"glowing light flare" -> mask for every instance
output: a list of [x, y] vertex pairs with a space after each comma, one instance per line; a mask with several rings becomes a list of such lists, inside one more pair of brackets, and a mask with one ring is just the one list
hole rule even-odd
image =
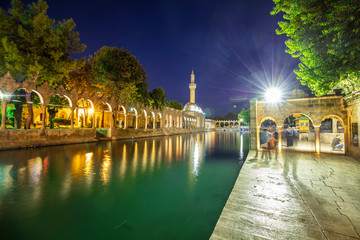
[[267, 89], [265, 93], [265, 100], [270, 103], [275, 103], [281, 101], [282, 95], [282, 93], [280, 89], [278, 88], [273, 87], [268, 89]]

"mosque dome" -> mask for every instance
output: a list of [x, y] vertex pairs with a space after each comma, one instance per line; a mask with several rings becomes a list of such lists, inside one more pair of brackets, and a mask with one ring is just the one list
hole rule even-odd
[[183, 111], [194, 112], [202, 113], [203, 115], [203, 112], [201, 108], [194, 103], [190, 102], [188, 102], [184, 107]]

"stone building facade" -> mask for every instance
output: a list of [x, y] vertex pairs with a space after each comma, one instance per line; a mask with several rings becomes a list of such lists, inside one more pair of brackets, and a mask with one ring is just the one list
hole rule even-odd
[[279, 138], [280, 144], [278, 145], [281, 151], [281, 134], [284, 122], [285, 119], [291, 115], [297, 114], [301, 114], [307, 117], [311, 121], [314, 128], [315, 136], [314, 152], [320, 152], [321, 141], [320, 140], [320, 128], [322, 121], [330, 118], [339, 121], [344, 128], [345, 153], [356, 157], [360, 157], [360, 149], [357, 140], [359, 133], [358, 123], [360, 119], [360, 99], [355, 100], [355, 95], [346, 97], [333, 95], [335, 96], [313, 97], [307, 97], [283, 100], [276, 103], [271, 103], [256, 99], [250, 100], [251, 149], [260, 149], [260, 129], [261, 125], [265, 120], [270, 119], [275, 122], [278, 131], [280, 135]]
[[[113, 99], [99, 96], [95, 93], [85, 92], [80, 93], [74, 90], [67, 91], [61, 86], [54, 89], [45, 83], [38, 86], [28, 78], [22, 81], [16, 81], [8, 72], [0, 77], [0, 94], [2, 115], [0, 135], [3, 142], [21, 140], [21, 134], [27, 137], [23, 139], [50, 140], [65, 138], [95, 138], [99, 129], [105, 129], [103, 132], [105, 137], [115, 139], [136, 136], [151, 136], [172, 134], [203, 130], [205, 126], [205, 119], [204, 114], [190, 111], [183, 111], [165, 107], [162, 110], [125, 102], [116, 103]], [[32, 129], [24, 130], [13, 130], [9, 131], [7, 128], [7, 108], [10, 102], [14, 92], [21, 89], [28, 93], [36, 94], [40, 100], [33, 109], [33, 122]], [[60, 106], [56, 116], [69, 120], [69, 126], [59, 129], [48, 129], [49, 118], [48, 107], [54, 107], [50, 101], [51, 97], [56, 95], [66, 98], [67, 102], [66, 106]], [[23, 112], [27, 112], [27, 106], [24, 105]]]

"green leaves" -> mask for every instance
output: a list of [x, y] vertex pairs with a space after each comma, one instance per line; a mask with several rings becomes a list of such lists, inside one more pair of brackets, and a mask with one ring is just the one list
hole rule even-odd
[[[280, 29], [275, 30], [277, 34], [284, 34], [290, 38], [285, 42], [288, 49], [286, 51], [294, 57], [300, 59], [299, 69], [294, 71], [302, 83], [307, 85], [318, 95], [327, 94], [332, 88], [342, 86], [344, 82], [351, 74], [352, 78], [359, 75], [360, 69], [360, 59], [356, 57], [360, 55], [360, 37], [358, 33], [360, 28], [360, 7], [359, 0], [335, 0], [331, 1], [315, 0], [310, 1], [294, 0], [273, 0], [276, 5], [271, 14], [285, 13], [283, 18], [289, 21], [279, 22]], [[348, 87], [346, 91], [354, 91], [360, 89], [353, 85], [353, 89]]]
[[170, 100], [166, 102], [165, 103], [164, 105], [168, 107], [180, 110], [183, 110], [184, 106], [183, 108], [183, 104], [178, 102], [174, 100]]
[[59, 22], [49, 18], [47, 14], [48, 5], [45, 1], [40, 0], [36, 3], [33, 3], [25, 8], [21, 1], [17, 0], [13, 0], [11, 9], [7, 12], [0, 9], [0, 72], [9, 71], [14, 75], [29, 76], [39, 84], [45, 81], [54, 87], [60, 84], [68, 74], [74, 70], [79, 62], [71, 59], [71, 54], [81, 52], [85, 49], [85, 45], [80, 44], [79, 33], [74, 31], [75, 25], [72, 19], [66, 20]]
[[147, 85], [145, 84], [146, 78], [146, 72], [140, 64], [138, 60], [128, 50], [120, 49], [113, 47], [104, 46], [94, 54], [96, 55], [90, 57], [89, 61], [93, 75], [92, 76], [92, 83], [96, 88], [96, 90], [105, 94], [109, 97], [113, 97], [117, 102], [120, 100], [125, 101], [136, 102], [142, 96], [146, 97], [146, 93]]

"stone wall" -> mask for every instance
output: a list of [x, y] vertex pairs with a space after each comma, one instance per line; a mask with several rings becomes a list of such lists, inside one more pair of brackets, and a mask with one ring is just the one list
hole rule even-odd
[[78, 143], [87, 142], [92, 142], [97, 141], [96, 136], [96, 129], [46, 129], [43, 131], [40, 129], [32, 129], [28, 130], [14, 130], [0, 131], [0, 137], [2, 141], [0, 143], [0, 150], [24, 148], [57, 145]]
[[[349, 127], [348, 126], [349, 132], [348, 136], [349, 148], [349, 154], [360, 160], [360, 145], [359, 141], [360, 131], [360, 99], [356, 99], [356, 100], [349, 101], [347, 104], [348, 117]], [[357, 145], [356, 142], [356, 133], [357, 135]], [[356, 129], [356, 124], [357, 126], [357, 132]]]
[[346, 103], [343, 101], [342, 96], [329, 96], [325, 97], [312, 98], [296, 99], [292, 99], [286, 100], [276, 103], [268, 103], [265, 101], [257, 101], [257, 126], [260, 126], [262, 121], [266, 119], [271, 119], [276, 122], [277, 126], [283, 126], [284, 120], [290, 115], [299, 113], [305, 115], [312, 121], [313, 125], [320, 125], [323, 120], [330, 116], [335, 118], [341, 121], [343, 125], [347, 125], [347, 117]]

